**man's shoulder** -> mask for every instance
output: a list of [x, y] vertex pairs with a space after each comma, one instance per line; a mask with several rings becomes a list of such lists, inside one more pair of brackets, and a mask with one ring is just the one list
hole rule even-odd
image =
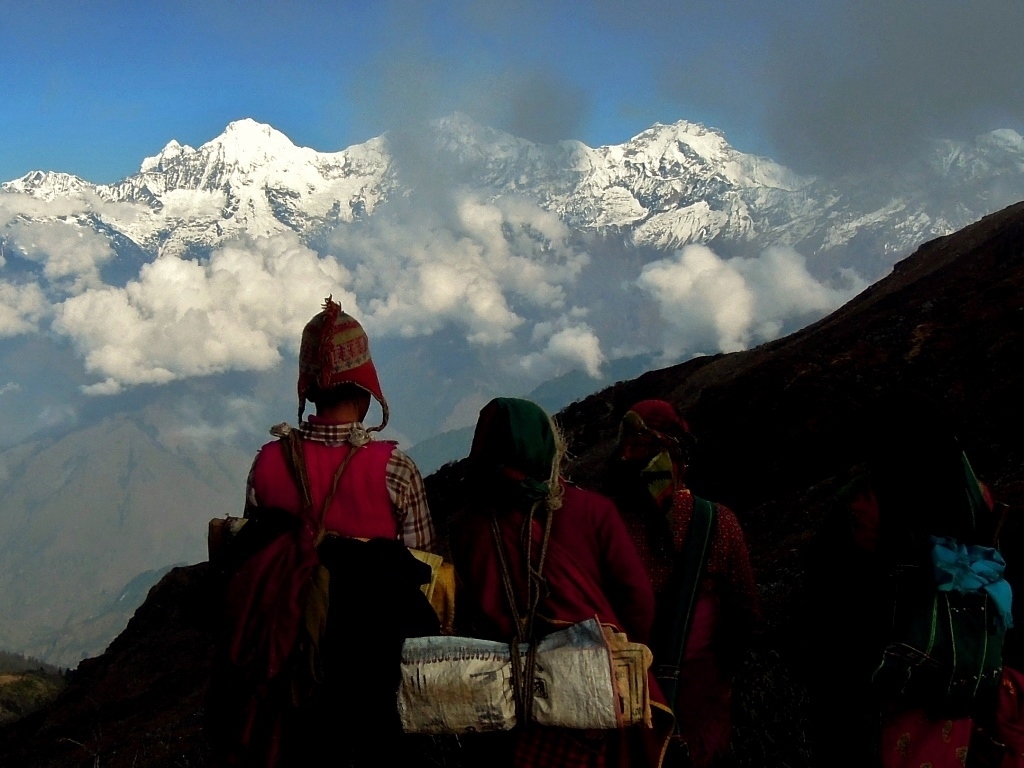
[[715, 511], [716, 525], [720, 531], [737, 532], [742, 533], [742, 527], [736, 514], [730, 507], [720, 502], [714, 501], [692, 493], [690, 491], [693, 501], [693, 510], [696, 511], [696, 505], [702, 503], [711, 505]]
[[398, 456], [405, 456], [397, 447], [397, 442], [389, 440], [380, 440], [374, 439], [364, 444], [361, 449], [379, 453], [383, 453], [392, 454]]
[[735, 514], [731, 508], [722, 503], [697, 494], [685, 487], [681, 492], [690, 495], [694, 507], [699, 504], [709, 504], [715, 509], [717, 516], [735, 518]]
[[254, 463], [259, 464], [267, 461], [280, 460], [283, 456], [282, 446], [280, 439], [275, 439], [263, 444], [257, 451]]

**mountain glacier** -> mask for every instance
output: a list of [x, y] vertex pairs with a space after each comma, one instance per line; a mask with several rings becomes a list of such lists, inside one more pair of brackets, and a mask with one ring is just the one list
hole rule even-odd
[[143, 160], [139, 173], [113, 184], [95, 185], [69, 174], [36, 171], [2, 185], [3, 193], [20, 193], [45, 202], [77, 201], [84, 207], [73, 218], [80, 226], [96, 227], [98, 222], [152, 255], [202, 253], [238, 235], [265, 236], [290, 230], [311, 242], [323, 231], [372, 216], [382, 202], [427, 183], [420, 164], [429, 163], [432, 177], [492, 196], [520, 195], [551, 211], [575, 231], [618, 238], [625, 246], [667, 252], [692, 243], [710, 244], [725, 254], [751, 254], [773, 245], [793, 246], [821, 273], [859, 260], [868, 273], [878, 273], [923, 240], [949, 233], [1024, 194], [1024, 139], [1012, 130], [997, 130], [970, 143], [937, 142], [929, 155], [908, 168], [868, 177], [827, 180], [801, 176], [771, 160], [735, 150], [720, 131], [687, 121], [655, 125], [625, 143], [592, 148], [576, 141], [539, 145], [478, 124], [457, 113], [427, 125], [419, 135], [387, 134], [330, 154], [295, 146], [283, 133], [248, 118], [231, 123], [221, 135], [196, 149], [171, 140], [158, 154]]

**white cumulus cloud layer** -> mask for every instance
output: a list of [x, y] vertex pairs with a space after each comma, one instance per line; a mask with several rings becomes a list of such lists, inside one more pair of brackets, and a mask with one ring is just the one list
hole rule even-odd
[[787, 326], [823, 315], [842, 304], [866, 286], [853, 272], [845, 274], [847, 287], [833, 288], [817, 280], [807, 271], [804, 257], [792, 249], [777, 247], [768, 249], [757, 258], [722, 259], [705, 245], [685, 246], [671, 258], [654, 261], [644, 266], [636, 284], [656, 301], [665, 326], [662, 354], [667, 358], [679, 359], [688, 355], [738, 351], [779, 336]]
[[165, 383], [175, 379], [234, 370], [265, 370], [279, 363], [281, 346], [296, 347], [304, 323], [316, 312], [319, 301], [330, 294], [354, 310], [355, 298], [343, 290], [351, 276], [332, 257], [321, 258], [290, 233], [256, 240], [244, 240], [218, 249], [204, 262], [165, 255], [142, 267], [138, 278], [122, 288], [108, 287], [88, 290], [57, 305], [53, 329], [72, 338], [84, 357], [87, 370], [104, 378], [88, 391], [95, 394], [111, 394], [125, 385]]
[[17, 284], [8, 281], [0, 280], [0, 338], [14, 336], [38, 330], [38, 324], [50, 311], [49, 303], [41, 287], [35, 283]]
[[566, 315], [553, 322], [539, 322], [534, 327], [531, 342], [536, 351], [525, 355], [520, 361], [521, 367], [540, 379], [548, 378], [567, 368], [580, 368], [596, 379], [607, 359], [601, 348], [601, 341], [590, 325], [581, 320], [588, 312], [578, 307]]
[[[295, 353], [302, 327], [329, 294], [363, 322], [372, 338], [426, 338], [439, 333], [457, 333], [481, 353], [479, 365], [497, 365], [523, 387], [577, 368], [599, 378], [610, 348], [615, 355], [654, 351], [670, 362], [696, 354], [735, 351], [775, 337], [840, 305], [865, 285], [851, 272], [842, 288], [821, 283], [808, 273], [803, 256], [788, 248], [771, 248], [756, 258], [722, 259], [706, 246], [689, 246], [672, 255], [640, 266], [611, 251], [592, 258], [557, 216], [517, 196], [489, 197], [446, 188], [435, 197], [401, 198], [383, 205], [369, 221], [337, 227], [314, 250], [292, 233], [230, 241], [200, 260], [166, 253], [140, 267], [137, 276], [122, 285], [104, 285], [102, 268], [116, 256], [109, 238], [73, 220], [86, 202], [45, 220], [25, 220], [41, 202], [21, 195], [0, 195], [0, 223], [8, 257], [0, 263], [0, 338], [48, 330], [73, 342], [95, 382], [84, 389], [89, 394], [114, 394], [128, 387], [241, 370], [267, 371], [279, 365], [283, 351]], [[627, 307], [640, 314], [625, 324], [612, 316]], [[639, 317], [657, 319], [653, 351], [649, 323]]]
[[516, 329], [528, 321], [526, 315], [564, 311], [567, 285], [572, 283], [586, 264], [589, 256], [569, 246], [569, 230], [555, 215], [521, 199], [507, 197], [488, 202], [468, 194], [458, 197], [443, 212], [427, 207], [401, 206], [380, 213], [368, 225], [338, 228], [330, 244], [353, 271], [352, 289], [363, 303], [367, 325], [378, 333], [393, 333], [408, 337], [430, 335], [450, 323], [464, 329], [472, 344], [495, 345], [510, 341]]
[[15, 221], [7, 227], [6, 237], [14, 243], [18, 255], [30, 261], [42, 265], [43, 275], [47, 281], [70, 293], [79, 293], [86, 289], [102, 286], [98, 268], [115, 256], [109, 240], [106, 237], [86, 228], [67, 222], [58, 220], [49, 222], [29, 221]]

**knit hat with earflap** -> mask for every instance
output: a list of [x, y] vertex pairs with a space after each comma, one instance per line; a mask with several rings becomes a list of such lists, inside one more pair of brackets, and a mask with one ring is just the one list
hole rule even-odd
[[641, 480], [656, 503], [662, 507], [671, 504], [673, 495], [689, 460], [689, 452], [694, 442], [687, 423], [669, 402], [661, 400], [644, 400], [633, 405], [624, 416], [620, 424], [617, 449], [619, 460], [635, 467]]
[[382, 410], [382, 423], [367, 431], [380, 431], [387, 425], [389, 418], [388, 404], [382, 393], [377, 373], [370, 355], [368, 338], [360, 323], [342, 310], [340, 305], [329, 296], [324, 302], [323, 310], [310, 320], [303, 330], [299, 355], [299, 371], [297, 389], [299, 401], [299, 421], [303, 418], [307, 397], [343, 384], [352, 384], [366, 391], [377, 400]]

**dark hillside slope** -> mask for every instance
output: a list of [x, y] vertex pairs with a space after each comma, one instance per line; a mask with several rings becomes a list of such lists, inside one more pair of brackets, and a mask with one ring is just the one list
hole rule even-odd
[[[952, 421], [980, 477], [990, 485], [996, 498], [1024, 515], [1024, 306], [1024, 203], [988, 217], [958, 233], [928, 243], [895, 267], [893, 273], [828, 317], [790, 336], [745, 352], [694, 360], [617, 385], [567, 408], [559, 417], [577, 457], [573, 474], [580, 484], [597, 486], [621, 416], [631, 403], [649, 397], [668, 399], [684, 412], [700, 442], [692, 478], [696, 491], [733, 506], [748, 530], [770, 625], [779, 621], [791, 590], [798, 585], [802, 546], [827, 508], [834, 491], [848, 480], [862, 456], [864, 416], [875, 396], [898, 387], [922, 392], [938, 403]], [[1019, 523], [1010, 514], [1007, 545], [1014, 546], [1012, 531]]]
[[[1014, 516], [1024, 504], [1024, 411], [1018, 403], [1024, 372], [1024, 203], [989, 217], [955, 235], [926, 244], [884, 279], [829, 317], [799, 333], [747, 352], [699, 359], [618, 384], [567, 408], [560, 416], [575, 455], [572, 475], [583, 484], [599, 486], [604, 462], [621, 415], [630, 402], [649, 397], [669, 398], [684, 410], [700, 440], [700, 456], [692, 477], [697, 491], [732, 505], [748, 530], [767, 622], [758, 659], [780, 659], [794, 708], [799, 700], [800, 668], [789, 656], [802, 608], [800, 596], [801, 557], [835, 490], [848, 478], [859, 460], [855, 432], [859, 411], [877, 393], [899, 385], [920, 388], [944, 405], [954, 419], [980, 476], [1011, 509], [1008, 560], [1024, 535]], [[152, 591], [123, 634], [100, 657], [83, 662], [69, 680], [69, 687], [51, 707], [0, 731], [0, 766], [208, 766], [199, 727], [212, 633], [208, 602], [212, 587], [206, 564], [172, 570]], [[743, 765], [807, 764], [796, 744], [805, 734], [781, 730], [801, 721], [794, 713], [767, 712], [781, 700], [740, 696], [746, 713], [737, 719], [738, 739], [791, 746], [784, 761], [782, 748]], [[427, 479], [432, 506], [441, 527], [458, 502], [461, 464], [452, 464]]]

